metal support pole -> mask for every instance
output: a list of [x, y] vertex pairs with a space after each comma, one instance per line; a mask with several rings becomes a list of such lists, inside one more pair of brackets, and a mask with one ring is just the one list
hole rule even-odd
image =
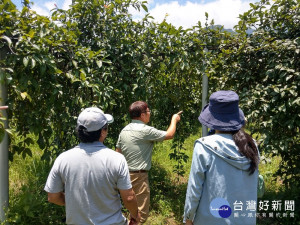
[[[208, 87], [208, 78], [206, 74], [203, 74], [202, 81], [202, 109], [204, 108], [207, 103]], [[202, 135], [203, 137], [208, 135], [208, 128], [206, 126], [202, 125]]]
[[[8, 136], [6, 132], [4, 138], [0, 144], [0, 208], [0, 222], [4, 221], [5, 219], [5, 213], [4, 209], [8, 207], [9, 195], [9, 176], [8, 155]], [[7, 93], [5, 85], [6, 84], [0, 81], [0, 104], [1, 106], [5, 105], [5, 104], [7, 97]], [[7, 119], [7, 115], [6, 110], [2, 110], [1, 113]], [[4, 121], [5, 127], [6, 129], [8, 125], [8, 124], [7, 120]], [[0, 71], [0, 73], [2, 72], [4, 71]]]
[[[1, 222], [5, 220], [5, 213], [4, 209], [8, 207], [9, 199], [9, 175], [8, 154], [8, 136], [6, 132], [5, 135], [1, 143], [0, 144], [0, 222]], [[1, 67], [0, 70], [0, 106], [2, 106], [6, 105], [7, 93], [6, 83], [5, 81], [4, 72]], [[8, 128], [7, 114], [6, 110], [1, 110], [1, 114], [7, 119], [4, 122], [4, 128]], [[0, 48], [0, 60], [1, 60], [5, 59], [6, 55], [6, 50], [2, 48], [1, 50]]]
[[[205, 47], [204, 51], [205, 57], [204, 62], [203, 60], [204, 66], [202, 80], [202, 109], [204, 108], [207, 103], [208, 89], [208, 77], [205, 72], [206, 66], [206, 55], [208, 51], [206, 47]], [[208, 134], [208, 128], [206, 126], [202, 125], [202, 137], [207, 136]]]

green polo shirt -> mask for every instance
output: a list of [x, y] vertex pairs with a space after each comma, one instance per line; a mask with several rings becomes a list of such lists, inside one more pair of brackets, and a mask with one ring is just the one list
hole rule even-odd
[[166, 131], [162, 131], [155, 128], [147, 125], [139, 120], [132, 120], [132, 122], [125, 127], [123, 129], [120, 134], [117, 142], [116, 147], [122, 150], [122, 152], [125, 157], [127, 161], [128, 165], [130, 171], [145, 170], [150, 170], [151, 166], [151, 162], [153, 146], [156, 141], [163, 141], [166, 135]]

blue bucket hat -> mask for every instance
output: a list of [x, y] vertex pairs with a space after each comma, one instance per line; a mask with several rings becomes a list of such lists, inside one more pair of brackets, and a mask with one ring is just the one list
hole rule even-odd
[[215, 92], [211, 95], [209, 99], [209, 103], [203, 109], [198, 119], [199, 119], [200, 123], [210, 128], [215, 130], [226, 131], [234, 131], [238, 130], [245, 124], [245, 120], [243, 111], [238, 107], [239, 100], [239, 96], [233, 91], [225, 91], [223, 90]]

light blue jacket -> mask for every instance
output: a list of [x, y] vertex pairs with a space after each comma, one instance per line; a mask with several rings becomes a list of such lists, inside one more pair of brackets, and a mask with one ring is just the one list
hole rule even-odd
[[257, 191], [258, 169], [250, 176], [248, 170], [251, 162], [245, 157], [240, 154], [231, 134], [216, 134], [199, 139], [195, 142], [193, 156], [186, 197], [184, 212], [184, 222], [188, 219], [193, 220], [194, 225], [221, 225], [225, 224], [246, 225], [256, 225]]

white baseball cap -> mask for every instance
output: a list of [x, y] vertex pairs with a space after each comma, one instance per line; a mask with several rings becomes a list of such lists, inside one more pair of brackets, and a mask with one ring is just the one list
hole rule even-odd
[[100, 109], [96, 107], [91, 107], [83, 110], [78, 117], [77, 121], [77, 125], [80, 126], [80, 125], [84, 126], [87, 130], [89, 132], [96, 131], [102, 128], [105, 124], [110, 123], [112, 123], [114, 120], [113, 116], [109, 114], [104, 114], [104, 112]]

